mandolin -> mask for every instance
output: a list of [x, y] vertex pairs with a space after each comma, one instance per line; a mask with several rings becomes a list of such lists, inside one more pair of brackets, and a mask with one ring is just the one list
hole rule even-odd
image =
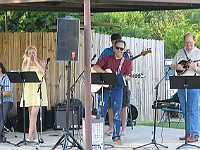
[[187, 60], [182, 60], [177, 64], [181, 64], [183, 66], [184, 70], [176, 70], [177, 74], [180, 75], [184, 73], [188, 70], [190, 62], [191, 63], [192, 62], [196, 62], [200, 61], [200, 60], [196, 60], [192, 61], [191, 59]]

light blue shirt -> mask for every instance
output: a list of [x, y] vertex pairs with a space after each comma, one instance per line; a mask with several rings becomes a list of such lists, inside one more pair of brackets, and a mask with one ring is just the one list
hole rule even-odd
[[[0, 88], [0, 92], [2, 89], [3, 93], [5, 91], [11, 92], [12, 94], [10, 96], [4, 97], [3, 98], [3, 102], [13, 102], [13, 89], [13, 85], [10, 81], [7, 75], [5, 73], [2, 78], [0, 80], [0, 85], [2, 85]], [[1, 93], [0, 94], [0, 105], [2, 101]]]

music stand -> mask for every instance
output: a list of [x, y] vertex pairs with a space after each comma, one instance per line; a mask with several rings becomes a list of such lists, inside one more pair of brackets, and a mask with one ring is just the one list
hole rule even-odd
[[[116, 74], [112, 73], [91, 73], [91, 84], [97, 84], [101, 85], [101, 89], [102, 97], [100, 104], [102, 110], [102, 115], [104, 118], [104, 114], [103, 112], [104, 112], [103, 108], [104, 104], [103, 106], [104, 103], [103, 98], [103, 89], [104, 85], [111, 85], [112, 87], [116, 86], [114, 87], [119, 87], [120, 84], [119, 83], [118, 76]], [[97, 117], [98, 118], [100, 118], [99, 113], [99, 112], [98, 110]]]
[[[104, 85], [109, 85], [113, 87], [119, 87], [122, 80], [121, 81], [122, 76], [114, 74], [115, 73], [91, 73], [91, 84], [97, 84], [101, 85], [101, 97], [102, 97], [100, 102], [99, 104], [101, 108], [101, 116], [104, 117], [104, 107], [103, 92]], [[101, 118], [99, 113], [99, 109], [98, 109], [96, 118], [99, 119]], [[111, 144], [104, 144], [111, 147], [115, 147]], [[121, 84], [123, 84], [122, 82]]]
[[[188, 121], [187, 112], [187, 104], [188, 100], [187, 91], [189, 89], [199, 89], [200, 87], [200, 80], [199, 76], [170, 76], [170, 88], [173, 89], [185, 89], [185, 137], [187, 137], [187, 119]], [[185, 143], [175, 149], [179, 149], [184, 146], [193, 146], [199, 148], [200, 148], [200, 147], [196, 145], [188, 144], [187, 138], [185, 138]]]
[[19, 146], [24, 143], [24, 145], [27, 145], [28, 142], [26, 141], [25, 132], [25, 106], [24, 91], [25, 83], [33, 83], [40, 82], [40, 81], [36, 73], [37, 72], [31, 71], [25, 71], [23, 72], [7, 72], [8, 77], [11, 83], [22, 83], [23, 85], [22, 91], [23, 107], [23, 131], [24, 133], [23, 140], [19, 142], [16, 144], [15, 145], [15, 146]]

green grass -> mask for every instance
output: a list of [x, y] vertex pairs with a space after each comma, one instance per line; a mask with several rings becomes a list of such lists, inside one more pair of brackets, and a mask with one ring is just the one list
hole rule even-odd
[[[170, 123], [170, 128], [185, 129], [185, 127], [184, 120], [182, 119], [177, 127], [177, 124], [179, 120], [178, 118], [171, 118]], [[136, 125], [151, 126], [155, 125], [154, 124], [154, 122], [152, 121], [136, 121]], [[168, 120], [165, 120], [160, 123], [159, 122], [161, 121], [157, 121], [156, 124], [157, 127], [161, 127], [163, 126], [165, 128], [169, 128], [169, 125]]]

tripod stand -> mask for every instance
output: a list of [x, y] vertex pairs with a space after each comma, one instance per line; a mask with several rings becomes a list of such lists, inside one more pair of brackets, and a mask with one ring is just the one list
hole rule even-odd
[[5, 133], [4, 125], [5, 121], [3, 121], [7, 119], [4, 118], [4, 114], [8, 112], [4, 112], [4, 108], [3, 97], [3, 90], [5, 86], [4, 85], [0, 85], [1, 87], [1, 107], [2, 119], [1, 117], [2, 121], [2, 126], [3, 124], [2, 128], [2, 132], [3, 138], [1, 142], [4, 143], [6, 143], [14, 145], [16, 144], [11, 143], [11, 142], [6, 140]]
[[[69, 61], [68, 63], [67, 72], [68, 70], [67, 79], [68, 83], [67, 84], [67, 100], [66, 115], [66, 122], [65, 135], [64, 133], [61, 137], [53, 147], [52, 150], [53, 150], [62, 142], [64, 142], [62, 146], [64, 150], [65, 148], [66, 150], [67, 144], [66, 146], [67, 142], [68, 141], [74, 145], [72, 146], [75, 146], [80, 149], [83, 150], [83, 148], [73, 136], [69, 131], [69, 119], [70, 103], [70, 89], [71, 73], [71, 61]], [[69, 140], [70, 137], [73, 141], [73, 142]]]
[[133, 149], [137, 149], [143, 147], [153, 144], [154, 144], [157, 149], [159, 149], [158, 146], [158, 145], [164, 147], [164, 148], [168, 148], [168, 147], [163, 145], [156, 142], [156, 125], [157, 111], [157, 107], [158, 93], [158, 89], [159, 85], [162, 81], [164, 78], [165, 80], [165, 78], [168, 73], [167, 71], [166, 73], [160, 81], [156, 86], [154, 89], [156, 90], [156, 98], [155, 102], [154, 117], [154, 125], [153, 132], [154, 130], [153, 134], [153, 138], [150, 143], [145, 144], [141, 146], [135, 147], [137, 148], [133, 148]]
[[16, 146], [20, 146], [20, 144], [22, 144], [27, 145], [28, 141], [26, 141], [25, 130], [25, 106], [24, 91], [25, 83], [29, 83], [40, 82], [38, 77], [36, 73], [36, 72], [29, 71], [27, 72], [7, 72], [7, 74], [9, 78], [9, 80], [13, 83], [22, 83], [23, 85], [22, 91], [23, 107], [23, 140], [19, 142], [16, 144], [14, 145]]
[[199, 89], [200, 87], [200, 80], [199, 76], [171, 76], [170, 79], [170, 88], [173, 89], [184, 89], [185, 91], [185, 138], [186, 136], [185, 141], [185, 143], [175, 149], [179, 149], [185, 146], [192, 146], [200, 149], [200, 146], [189, 144], [188, 145], [187, 136], [188, 136], [187, 129], [187, 123], [188, 119], [187, 112], [188, 94], [188, 89]]

